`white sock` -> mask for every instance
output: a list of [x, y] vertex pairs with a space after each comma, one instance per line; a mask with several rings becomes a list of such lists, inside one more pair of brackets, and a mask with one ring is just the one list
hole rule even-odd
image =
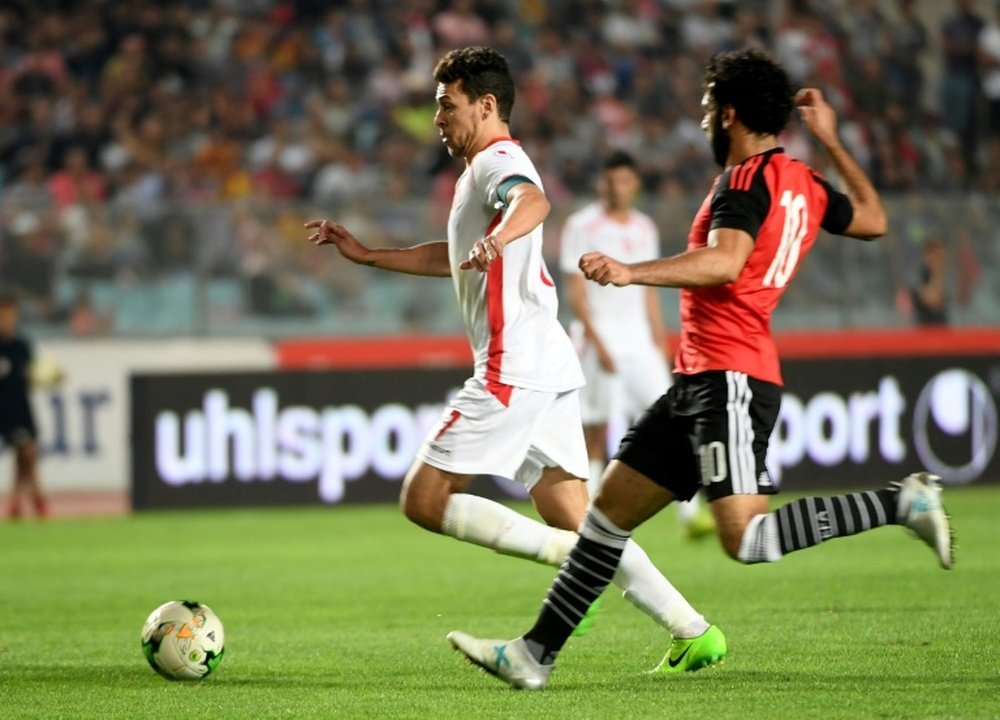
[[560, 565], [575, 544], [577, 536], [574, 532], [551, 527], [520, 514], [501, 504], [472, 494], [456, 493], [449, 497], [442, 521], [442, 533], [463, 541], [491, 548], [500, 553], [520, 557], [555, 566]]
[[602, 476], [605, 468], [605, 464], [602, 460], [594, 459], [589, 460], [589, 478], [587, 482], [587, 487], [589, 495], [591, 499], [595, 498], [602, 484]]
[[682, 523], [688, 525], [697, 513], [700, 507], [700, 502], [697, 494], [689, 500], [677, 503], [678, 515]]
[[744, 532], [738, 554], [738, 559], [745, 564], [750, 564], [764, 562], [774, 562], [781, 559], [782, 553], [778, 536], [777, 519], [773, 513], [765, 515], [756, 515], [750, 520]]
[[[618, 567], [613, 579], [614, 583], [622, 588], [624, 597], [676, 637], [681, 638], [698, 637], [710, 627], [702, 615], [698, 613], [654, 565], [646, 553], [630, 538], [625, 544]], [[617, 536], [628, 536], [632, 534], [618, 527], [597, 508], [592, 506], [588, 514], [594, 517], [600, 525]]]
[[677, 638], [691, 638], [699, 636], [707, 630], [709, 625], [705, 620], [653, 564], [644, 551], [630, 539], [622, 555], [621, 562], [614, 577], [615, 584], [622, 588], [624, 597]]
[[[491, 548], [500, 553], [529, 559], [554, 566], [560, 566], [576, 543], [577, 533], [547, 526], [493, 501], [470, 494], [453, 494], [449, 497], [442, 522], [442, 533], [470, 543]], [[701, 635], [709, 626], [653, 564], [644, 551], [629, 539], [613, 581], [623, 590], [623, 596], [676, 637], [687, 638]], [[602, 515], [602, 520], [613, 530], [619, 531]]]

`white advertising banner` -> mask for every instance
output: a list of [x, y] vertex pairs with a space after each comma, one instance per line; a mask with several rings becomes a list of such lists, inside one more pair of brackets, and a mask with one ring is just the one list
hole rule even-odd
[[[129, 488], [131, 429], [129, 425], [129, 376], [137, 372], [172, 372], [269, 370], [275, 367], [275, 352], [269, 343], [256, 339], [226, 340], [187, 339], [183, 340], [102, 341], [38, 341], [35, 345], [36, 356], [59, 365], [65, 371], [65, 380], [55, 388], [34, 390], [33, 405], [39, 432], [41, 482], [46, 492], [79, 491], [125, 491]], [[10, 460], [8, 452], [0, 460]]]

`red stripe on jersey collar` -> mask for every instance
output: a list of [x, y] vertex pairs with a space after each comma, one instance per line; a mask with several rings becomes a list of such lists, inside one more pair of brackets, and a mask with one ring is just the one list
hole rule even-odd
[[491, 140], [478, 151], [470, 158], [465, 162], [471, 163], [473, 158], [495, 144], [506, 141], [512, 142], [520, 147], [520, 142], [509, 136], [499, 136]]
[[491, 146], [500, 142], [506, 141], [510, 141], [519, 146], [522, 144], [510, 136], [499, 136], [489, 141], [479, 152], [481, 152]]

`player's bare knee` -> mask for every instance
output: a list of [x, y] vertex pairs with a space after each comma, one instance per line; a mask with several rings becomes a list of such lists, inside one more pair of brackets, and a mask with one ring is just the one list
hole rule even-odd
[[539, 508], [539, 512], [546, 524], [552, 527], [577, 532], [584, 515], [585, 509], [573, 506], [567, 505], [551, 508], [543, 511]]
[[739, 552], [742, 542], [742, 534], [728, 533], [720, 533], [719, 536], [721, 544], [726, 554], [732, 559], [740, 561]]
[[431, 483], [417, 481], [408, 477], [403, 485], [400, 497], [400, 508], [407, 519], [421, 527], [436, 532], [440, 532], [445, 509], [450, 493], [450, 488]]
[[444, 503], [437, 498], [428, 496], [426, 493], [414, 492], [405, 487], [400, 497], [400, 508], [407, 519], [419, 526], [434, 532], [440, 532], [444, 511]]
[[718, 527], [718, 531], [720, 542], [724, 550], [729, 557], [735, 560], [742, 561], [740, 557], [740, 551], [748, 523], [741, 520], [730, 519], [730, 521], [723, 524]]

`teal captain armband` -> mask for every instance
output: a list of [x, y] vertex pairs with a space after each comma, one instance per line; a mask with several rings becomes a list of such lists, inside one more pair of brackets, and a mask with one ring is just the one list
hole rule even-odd
[[513, 175], [503, 180], [499, 185], [497, 191], [499, 202], [502, 207], [508, 207], [507, 195], [513, 187], [523, 182], [534, 183], [531, 179], [521, 175]]

